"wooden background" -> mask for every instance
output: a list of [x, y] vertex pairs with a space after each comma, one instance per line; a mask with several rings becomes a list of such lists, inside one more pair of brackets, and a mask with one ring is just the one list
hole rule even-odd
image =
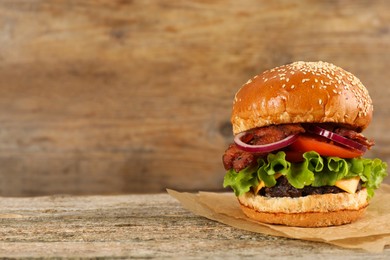
[[266, 69], [298, 60], [322, 60], [331, 62], [352, 72], [360, 78], [370, 91], [375, 109], [374, 119], [366, 135], [376, 140], [377, 145], [366, 155], [370, 157], [378, 156], [390, 163], [389, 111], [390, 21], [390, 1], [384, 0], [337, 1], [199, 0], [83, 0], [0, 0], [0, 196], [31, 196], [60, 193], [89, 194], [147, 193], [164, 191], [166, 187], [184, 190], [220, 190], [224, 172], [220, 157], [233, 138], [229, 121], [232, 100], [235, 92], [249, 78]]

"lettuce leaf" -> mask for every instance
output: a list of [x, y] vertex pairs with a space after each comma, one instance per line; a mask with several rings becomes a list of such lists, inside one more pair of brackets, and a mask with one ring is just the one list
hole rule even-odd
[[252, 187], [256, 187], [262, 180], [266, 187], [273, 187], [276, 183], [275, 174], [281, 174], [286, 177], [289, 183], [296, 188], [301, 189], [305, 186], [319, 187], [328, 185], [333, 186], [338, 180], [351, 178], [357, 176], [359, 176], [363, 182], [363, 187], [367, 187], [368, 197], [374, 196], [374, 190], [378, 188], [380, 184], [387, 175], [387, 164], [379, 159], [358, 158], [348, 159], [344, 159], [337, 157], [322, 157], [317, 152], [311, 151], [303, 154], [304, 161], [299, 163], [292, 163], [287, 161], [285, 157], [286, 155], [282, 150], [275, 154], [271, 153], [265, 158], [258, 159], [256, 166], [248, 167], [237, 173], [232, 169], [227, 172], [224, 178], [223, 186], [226, 187], [230, 186], [234, 191], [237, 196], [248, 192]]
[[378, 188], [379, 188], [380, 184], [387, 175], [387, 164], [376, 158], [372, 160], [368, 159], [363, 159], [363, 162], [364, 168], [363, 172], [358, 173], [358, 174], [362, 180], [364, 176], [364, 178], [368, 180], [362, 185], [367, 188], [368, 196], [370, 198], [374, 196], [374, 190]]
[[272, 153], [268, 154], [266, 162], [263, 158], [258, 160], [258, 165], [257, 176], [259, 180], [264, 182], [265, 186], [269, 187], [273, 187], [276, 183], [275, 174], [279, 173], [283, 175], [285, 175], [290, 171], [291, 163], [285, 160], [285, 153], [283, 152], [283, 153], [272, 154]]
[[286, 176], [287, 179], [290, 184], [294, 187], [298, 189], [302, 189], [304, 186], [308, 186], [311, 185], [314, 180], [314, 173], [308, 169], [308, 161], [303, 161], [305, 162], [292, 164], [291, 170], [290, 170]]
[[327, 157], [323, 159], [325, 160], [324, 168], [320, 171], [315, 171], [315, 179], [312, 185], [313, 187], [328, 186], [326, 185], [333, 186], [334, 186], [337, 180], [344, 179], [348, 172], [348, 165], [346, 160], [338, 157]]
[[249, 191], [251, 187], [256, 187], [259, 183], [259, 181], [255, 174], [257, 170], [257, 167], [248, 167], [238, 172], [240, 173], [235, 172], [234, 169], [232, 169], [228, 170], [224, 178], [223, 187], [225, 188], [229, 186], [232, 188], [236, 196], [242, 195], [243, 194]]

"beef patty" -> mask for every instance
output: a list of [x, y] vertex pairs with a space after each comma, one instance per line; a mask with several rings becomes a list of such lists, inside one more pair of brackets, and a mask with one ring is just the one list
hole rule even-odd
[[[276, 185], [272, 187], [266, 187], [260, 190], [259, 195], [269, 197], [301, 197], [310, 195], [323, 194], [335, 193], [346, 192], [341, 189], [335, 186], [324, 186], [318, 187], [306, 186], [302, 189], [298, 189], [292, 186], [288, 181], [286, 177], [282, 176], [277, 179]], [[357, 191], [362, 189], [361, 183], [359, 183]]]

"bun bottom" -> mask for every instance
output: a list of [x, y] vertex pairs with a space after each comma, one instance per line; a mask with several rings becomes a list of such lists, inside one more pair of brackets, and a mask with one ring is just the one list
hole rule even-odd
[[276, 224], [289, 226], [304, 227], [321, 227], [334, 226], [352, 223], [363, 216], [366, 210], [366, 207], [362, 208], [358, 210], [349, 210], [329, 212], [317, 212], [295, 213], [275, 213], [259, 212], [251, 208], [244, 206], [240, 204], [242, 210], [246, 216], [250, 218], [258, 221], [263, 223], [272, 224]]
[[[304, 197], [294, 198], [269, 198], [248, 193], [238, 198], [241, 209], [245, 215], [251, 219], [264, 223], [271, 224], [275, 224], [300, 227], [321, 227], [334, 226], [352, 223], [363, 216], [368, 205], [367, 200], [367, 194], [365, 188], [355, 194], [340, 193], [336, 194], [312, 195]], [[271, 207], [263, 207], [268, 204]], [[322, 205], [322, 207], [317, 206]]]

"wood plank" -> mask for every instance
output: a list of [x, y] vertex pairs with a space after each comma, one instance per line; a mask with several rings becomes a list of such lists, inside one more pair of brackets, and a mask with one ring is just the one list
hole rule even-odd
[[239, 3], [235, 1], [147, 1], [137, 0], [95, 1], [1, 0], [0, 5], [0, 61], [0, 178], [0, 195], [19, 196], [62, 193], [83, 194], [145, 192], [158, 192], [167, 187], [191, 190], [220, 190], [224, 172], [221, 162], [221, 155], [232, 139], [229, 117], [234, 93], [248, 78], [266, 69], [297, 60], [324, 60], [332, 62], [356, 74], [368, 86], [375, 105], [375, 118], [366, 135], [376, 140], [377, 146], [368, 154], [390, 162], [390, 139], [387, 134], [390, 123], [387, 102], [390, 91], [386, 86], [390, 39], [388, 32], [390, 1], [324, 2], [303, 1], [292, 3], [284, 1], [261, 1], [249, 0]]
[[[165, 258], [240, 258], [249, 256], [259, 258], [295, 258], [310, 259], [314, 257], [321, 258], [339, 258], [352, 259], [364, 257], [372, 258], [373, 254], [357, 250], [348, 250], [322, 243], [282, 238], [248, 232], [228, 226], [196, 216], [182, 208], [177, 201], [165, 194], [149, 195], [93, 196], [57, 196], [26, 198], [0, 198], [0, 257], [11, 257], [15, 258], [28, 257], [40, 258], [45, 257], [75, 257], [138, 258], [160, 259]], [[390, 248], [386, 247], [382, 254], [374, 254], [378, 258], [385, 258], [390, 256]]]

